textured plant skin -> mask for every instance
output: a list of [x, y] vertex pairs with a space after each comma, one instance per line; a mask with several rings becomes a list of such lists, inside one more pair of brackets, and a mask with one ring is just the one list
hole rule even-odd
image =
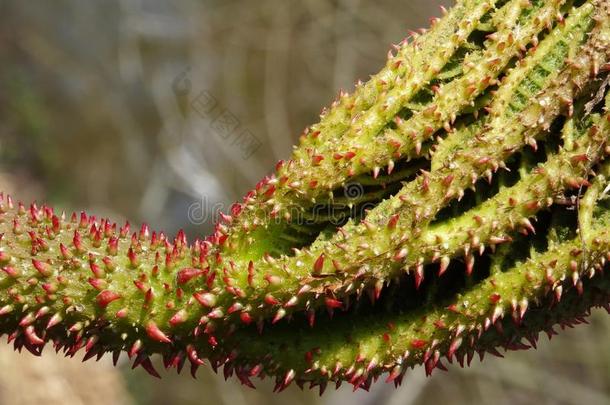
[[[382, 372], [388, 371], [388, 382], [401, 377], [408, 367], [424, 363], [427, 374], [437, 367], [444, 369], [441, 358], [445, 357], [451, 363], [454, 356], [462, 366], [466, 357], [468, 364], [475, 352], [482, 355], [486, 352], [498, 355], [497, 346], [515, 349], [525, 348], [520, 338], [525, 337], [535, 342], [540, 331], [551, 331], [554, 324], [578, 323], [582, 308], [608, 303], [607, 280], [600, 277], [587, 283], [588, 295], [579, 295], [583, 307], [571, 308], [570, 304], [564, 306], [561, 301], [564, 291], [575, 290], [573, 285], [580, 282], [582, 261], [576, 253], [582, 246], [579, 239], [558, 246], [508, 272], [491, 277], [485, 284], [448, 302], [446, 307], [425, 308], [400, 316], [372, 316], [328, 322], [318, 328], [301, 331], [297, 340], [293, 329], [283, 328], [239, 346], [247, 355], [237, 348], [237, 359], [241, 355], [247, 359], [251, 353], [269, 352], [266, 369], [280, 368], [286, 375], [305, 375], [307, 379], [322, 384], [328, 379], [339, 381], [345, 380], [356, 386], [367, 385]], [[610, 250], [606, 224], [594, 234], [600, 241], [587, 257], [592, 265], [600, 266]], [[546, 318], [546, 306], [552, 307], [552, 315]], [[582, 276], [587, 278], [595, 275], [594, 271]], [[497, 330], [512, 330], [502, 334]], [[303, 354], [311, 352], [311, 359]], [[584, 289], [584, 284], [579, 284], [577, 288]], [[260, 354], [251, 358], [260, 360]]]
[[[610, 1], [604, 0], [577, 1], [461, 0], [426, 33], [400, 45], [383, 70], [349, 95], [344, 93], [322, 114], [320, 123], [306, 129], [290, 160], [278, 163], [275, 174], [266, 177], [218, 223], [213, 235], [189, 244], [182, 231], [173, 239], [142, 226], [138, 231], [84, 214], [65, 216], [46, 206], [26, 206], [0, 195], [0, 329], [16, 345], [38, 355], [48, 341], [71, 357], [83, 348], [86, 359], [112, 352], [116, 360], [122, 351], [153, 375], [157, 375], [148, 356], [162, 353], [166, 366], [181, 369], [188, 359], [193, 374], [205, 360], [248, 385], [255, 376], [275, 375], [278, 389], [307, 382], [324, 389], [329, 382], [349, 381], [356, 388], [366, 388], [383, 373], [398, 385], [407, 368], [423, 363], [427, 374], [445, 366], [441, 358], [469, 363], [475, 353], [499, 354], [498, 348], [519, 349], [534, 345], [539, 332], [580, 322], [590, 308], [610, 303], [610, 281], [603, 271], [610, 253], [609, 216], [604, 198], [610, 172], [604, 160], [610, 152], [610, 96], [606, 96], [610, 63]], [[359, 185], [361, 194], [349, 196], [348, 185]], [[356, 213], [352, 208], [370, 207], [369, 211]], [[573, 205], [572, 215], [562, 207]]]
[[[596, 36], [607, 36], [607, 21], [604, 21], [586, 47], [582, 46], [584, 28], [574, 36], [570, 49], [571, 56], [581, 56], [581, 65], [567, 66], [561, 70], [566, 61], [561, 56], [548, 67], [548, 75], [537, 86], [544, 91], [536, 95], [527, 93], [531, 83], [524, 79], [538, 68], [549, 52], [553, 58], [557, 58], [558, 41], [551, 36], [548, 44], [542, 43], [535, 53], [507, 75], [503, 86], [489, 108], [490, 113], [484, 126], [477, 135], [463, 141], [468, 144], [467, 153], [459, 152], [451, 158], [456, 167], [442, 166], [407, 183], [397, 194], [381, 203], [370, 212], [364, 222], [347, 224], [329, 240], [321, 240], [291, 256], [283, 256], [276, 260], [253, 260], [253, 267], [257, 271], [250, 284], [257, 289], [258, 301], [263, 304], [262, 312], [253, 305], [253, 311], [265, 313], [249, 315], [255, 319], [260, 316], [271, 317], [284, 316], [308, 303], [313, 307], [324, 305], [327, 298], [339, 300], [357, 286], [351, 282], [355, 276], [371, 286], [400, 272], [406, 266], [408, 271], [417, 270], [416, 261], [392, 260], [403, 255], [404, 250], [411, 251], [407, 238], [417, 235], [436, 213], [455, 199], [459, 199], [467, 188], [472, 187], [479, 177], [492, 175], [506, 159], [527, 144], [535, 145], [535, 139], [544, 137], [553, 119], [567, 107], [566, 100], [571, 101], [577, 93], [590, 79], [591, 63], [605, 64], [608, 57], [608, 49]], [[243, 214], [232, 220], [228, 230], [219, 229], [218, 238], [221, 242], [220, 255], [227, 254], [234, 262], [236, 276], [230, 280], [243, 290], [247, 289], [249, 280], [245, 276], [250, 257], [243, 259], [239, 249], [231, 246], [234, 235], [238, 241], [250, 238], [267, 243], [272, 237], [276, 223], [265, 210], [270, 200], [276, 205], [276, 197], [268, 191], [278, 189], [279, 183], [260, 189], [258, 194], [264, 203], [255, 199], [242, 210]], [[587, 3], [575, 16], [574, 24], [566, 23], [566, 31], [573, 25], [586, 26], [593, 22], [593, 7]], [[257, 220], [250, 218], [250, 212], [261, 217], [255, 231], [244, 230], [244, 221], [253, 223]], [[511, 104], [511, 97], [533, 97], [524, 106]], [[297, 303], [292, 302], [294, 290], [311, 288]], [[341, 285], [331, 290], [331, 296], [319, 294], [328, 291], [329, 278], [337, 278], [334, 282]], [[284, 304], [281, 309], [276, 305], [263, 305], [268, 294], [272, 295], [272, 301]], [[323, 280], [309, 277], [312, 271], [326, 275]], [[274, 277], [282, 280], [278, 285], [270, 285], [267, 280]], [[219, 304], [233, 301], [235, 297], [219, 298]], [[516, 112], [520, 112], [523, 119], [511, 120]], [[375, 240], [374, 248], [368, 247], [371, 240]], [[290, 275], [286, 274], [283, 268], [291, 268]], [[496, 142], [502, 142], [504, 149], [498, 148]], [[247, 252], [255, 251], [257, 247], [248, 247]], [[540, 101], [547, 102], [544, 108], [540, 108]], [[458, 131], [447, 139], [462, 134]], [[257, 238], [261, 232], [266, 236]], [[253, 303], [254, 296], [247, 299]]]

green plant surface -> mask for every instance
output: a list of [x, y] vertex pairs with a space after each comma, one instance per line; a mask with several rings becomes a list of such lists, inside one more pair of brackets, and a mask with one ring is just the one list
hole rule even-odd
[[[475, 353], [499, 354], [498, 348], [519, 349], [534, 345], [539, 332], [580, 322], [593, 306], [609, 306], [610, 282], [604, 270], [610, 250], [607, 205], [610, 122], [608, 85], [610, 66], [610, 2], [606, 0], [572, 1], [506, 1], [462, 0], [424, 34], [402, 42], [383, 70], [349, 95], [343, 93], [317, 124], [306, 129], [290, 160], [283, 161], [221, 219], [212, 235], [189, 243], [182, 230], [173, 238], [142, 225], [137, 231], [85, 213], [66, 215], [46, 206], [26, 206], [0, 194], [0, 329], [16, 346], [38, 355], [48, 342], [71, 357], [84, 348], [86, 360], [110, 352], [117, 361], [122, 351], [151, 374], [157, 375], [149, 356], [162, 354], [165, 366], [181, 369], [188, 360], [193, 374], [206, 362], [252, 386], [251, 377], [274, 376], [278, 391], [293, 383], [319, 385], [322, 391], [330, 381], [367, 389], [383, 372], [398, 385], [407, 368], [422, 364], [428, 374], [445, 367], [442, 359], [469, 363]], [[357, 195], [351, 195], [349, 186], [357, 186]]]

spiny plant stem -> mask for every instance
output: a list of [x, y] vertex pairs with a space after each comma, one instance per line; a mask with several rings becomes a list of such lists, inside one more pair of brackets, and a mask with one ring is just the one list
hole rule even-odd
[[[528, 144], [536, 146], [536, 138], [544, 140], [553, 121], [590, 81], [592, 64], [606, 61], [610, 56], [608, 47], [599, 42], [599, 38], [605, 38], [610, 30], [610, 23], [606, 20], [593, 31], [585, 47], [581, 42], [586, 36], [584, 31], [579, 35], [570, 35], [571, 45], [542, 47], [508, 75], [505, 84], [516, 100], [526, 99], [525, 105], [507, 103], [502, 92], [497, 102], [493, 101], [481, 130], [465, 142], [466, 148], [455, 150], [450, 156], [452, 165], [443, 166], [429, 173], [425, 172], [407, 184], [394, 196], [382, 202], [368, 214], [366, 220], [357, 224], [350, 222], [329, 240], [319, 240], [308, 248], [297, 252], [294, 256], [285, 256], [275, 259], [268, 257], [252, 262], [240, 262], [238, 257], [231, 256], [235, 270], [229, 273], [230, 283], [245, 291], [249, 285], [254, 288], [261, 306], [253, 304], [249, 315], [255, 319], [283, 316], [305, 306], [324, 306], [330, 299], [339, 301], [354, 288], [354, 280], [365, 277], [370, 285], [392, 277], [397, 267], [393, 262], [401, 263], [399, 267], [416, 268], [418, 263], [401, 261], [410, 238], [419, 235], [435, 214], [452, 201], [462, 197], [466, 188], [473, 187], [480, 177], [491, 177], [504, 161]], [[572, 26], [574, 19], [589, 28], [593, 21], [592, 8], [586, 3], [566, 23], [566, 27]], [[559, 60], [560, 64], [541, 68], [538, 54], [551, 51], [550, 60]], [[552, 52], [564, 48], [567, 56], [578, 59], [579, 64], [567, 66], [558, 71], [566, 63], [562, 56]], [[220, 291], [218, 305], [227, 306], [227, 300], [234, 301], [230, 293]], [[326, 277], [311, 278], [311, 272], [330, 277], [338, 288], [330, 288]], [[259, 224], [254, 234], [267, 233], [273, 235], [271, 230], [264, 231], [264, 224]], [[254, 277], [248, 277], [245, 270], [249, 265], [256, 270]], [[285, 305], [294, 299], [294, 290], [304, 289], [295, 302]], [[234, 226], [247, 236], [238, 217]], [[231, 243], [231, 230], [228, 230], [224, 245]], [[281, 283], [267, 283], [270, 277], [278, 278]], [[264, 301], [270, 294], [273, 298], [266, 300], [276, 305], [270, 305]], [[232, 252], [231, 248], [225, 246], [223, 251]], [[257, 298], [250, 296], [247, 301], [252, 302]], [[536, 78], [527, 77], [528, 73]]]
[[251, 386], [253, 376], [274, 375], [278, 391], [295, 381], [320, 386], [347, 381], [357, 388], [368, 388], [384, 371], [398, 385], [407, 368], [423, 363], [427, 374], [445, 366], [440, 358], [470, 363], [475, 352], [499, 354], [498, 347], [517, 349], [535, 345], [539, 331], [552, 332], [552, 324], [573, 325], [594, 306], [609, 306], [610, 282], [604, 271], [610, 252], [610, 207], [607, 202], [609, 138], [610, 0], [567, 1], [563, 0], [462, 0], [426, 33], [402, 42], [383, 70], [349, 95], [342, 92], [318, 124], [306, 129], [291, 159], [277, 164], [275, 174], [265, 178], [225, 215], [208, 238], [188, 243], [182, 231], [174, 239], [143, 226], [137, 231], [86, 214], [65, 216], [46, 206], [26, 206], [0, 194], [0, 330], [18, 347], [38, 355], [49, 341], [72, 357], [83, 348], [86, 359], [112, 352], [115, 362], [122, 351], [153, 375], [158, 376], [149, 356], [161, 353], [166, 367], [182, 368], [188, 359], [193, 374], [206, 361]]

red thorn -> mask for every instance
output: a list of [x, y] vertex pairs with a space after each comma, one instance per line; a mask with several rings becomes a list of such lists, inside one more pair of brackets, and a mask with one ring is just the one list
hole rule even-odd
[[407, 256], [408, 252], [409, 251], [405, 248], [401, 248], [398, 252], [395, 253], [394, 258], [393, 256], [394, 261], [399, 262]]
[[196, 378], [196, 373], [199, 367], [199, 365], [192, 363], [191, 364], [190, 373], [193, 378]]
[[102, 260], [106, 268], [106, 270], [110, 271], [114, 271], [114, 270], [116, 267], [114, 263], [110, 257], [106, 256], [102, 259]]
[[109, 255], [114, 256], [118, 253], [118, 244], [119, 240], [118, 238], [113, 236], [109, 239], [108, 243], [107, 252]]
[[58, 324], [62, 321], [62, 317], [58, 314], [54, 314], [49, 320], [46, 326], [47, 329], [49, 329]]
[[290, 369], [286, 374], [283, 380], [281, 389], [279, 390], [281, 391], [290, 385], [291, 383], [294, 379], [296, 374], [294, 370]]
[[247, 325], [251, 323], [252, 322], [252, 318], [251, 315], [247, 312], [243, 312], [240, 314], [240, 318], [243, 323]]
[[197, 292], [193, 294], [194, 298], [202, 305], [210, 308], [213, 307], [216, 303], [217, 298], [215, 294], [209, 293], [199, 292]]
[[279, 301], [274, 297], [270, 294], [266, 294], [264, 298], [264, 302], [267, 304], [272, 306], [275, 305], [279, 304]]
[[343, 304], [342, 303], [342, 302], [333, 298], [327, 297], [325, 299], [325, 303], [326, 307], [330, 309], [341, 308]]
[[451, 343], [448, 351], [447, 356], [449, 359], [453, 358], [454, 355], [457, 350], [458, 350], [462, 343], [462, 338], [455, 338]]
[[37, 346], [44, 345], [45, 341], [39, 337], [36, 333], [33, 325], [29, 325], [31, 326], [26, 327], [25, 332], [26, 337], [28, 340], [30, 344]]
[[139, 265], [139, 261], [137, 255], [133, 249], [133, 248], [130, 247], [127, 254], [131, 266], [135, 268], [136, 267]]
[[323, 252], [316, 260], [314, 264], [313, 269], [314, 274], [320, 274], [321, 270], [323, 269], [325, 257]]
[[179, 285], [185, 284], [194, 278], [198, 277], [205, 274], [203, 270], [195, 268], [185, 268], [179, 271], [178, 272], [176, 278]]
[[445, 256], [441, 258], [440, 262], [438, 275], [441, 276], [445, 273], [450, 263], [450, 258], [446, 256]]
[[91, 336], [87, 341], [85, 345], [85, 350], [86, 352], [90, 352], [93, 347], [94, 347], [98, 340], [99, 339], [98, 336], [94, 335], [95, 336]]
[[344, 154], [344, 159], [349, 161], [350, 160], [356, 156], [356, 153], [353, 151], [349, 151]]
[[146, 331], [149, 337], [154, 340], [158, 342], [165, 343], [171, 343], [172, 341], [166, 334], [161, 331], [154, 321], [149, 321], [146, 327]]
[[73, 240], [73, 244], [77, 252], [81, 253], [85, 251], [84, 250], [82, 244], [82, 239], [80, 234], [76, 229], [74, 232]]
[[34, 259], [32, 259], [32, 263], [35, 268], [42, 276], [47, 277], [51, 275], [52, 273], [52, 269], [50, 264]]
[[227, 310], [227, 313], [230, 314], [240, 311], [243, 309], [243, 305], [242, 304], [238, 302], [234, 302]]
[[96, 278], [89, 278], [88, 281], [91, 286], [95, 289], [97, 290], [101, 290], [107, 286], [107, 282], [105, 280]]
[[[7, 252], [1, 251], [0, 252], [0, 264], [4, 264], [10, 261], [10, 257]], [[0, 214], [1, 216], [1, 212]], [[0, 239], [1, 241], [1, 237]]]
[[15, 278], [19, 276], [19, 272], [13, 267], [9, 266], [7, 266], [0, 269], [4, 272], [10, 277], [13, 278]]
[[115, 292], [108, 290], [104, 290], [99, 293], [96, 298], [97, 304], [103, 309], [104, 309], [112, 302], [121, 298], [121, 295]]
[[112, 358], [113, 364], [116, 368], [116, 366], [118, 363], [118, 362], [121, 352], [120, 350], [115, 350], [113, 353]]
[[415, 284], [416, 290], [418, 290], [424, 278], [424, 268], [422, 264], [418, 264], [415, 270]]
[[145, 223], [143, 223], [140, 230], [139, 237], [140, 240], [148, 240], [148, 239], [150, 235], [150, 231], [149, 226]]
[[193, 345], [189, 344], [186, 348], [187, 355], [192, 364], [197, 365], [202, 365], [205, 363], [198, 356], [198, 354], [196, 350]]
[[145, 293], [144, 300], [144, 304], [147, 305], [151, 303], [154, 300], [155, 296], [154, 292], [152, 287], [149, 287], [147, 291]]
[[390, 229], [394, 229], [396, 226], [399, 219], [399, 214], [393, 214], [388, 221], [387, 226]]
[[186, 321], [188, 317], [187, 312], [183, 309], [182, 309], [177, 312], [170, 318], [169, 323], [171, 326], [175, 326], [182, 323]]
[[272, 324], [274, 324], [278, 322], [279, 320], [283, 319], [286, 315], [286, 311], [284, 308], [280, 308], [276, 313], [272, 321]]
[[96, 278], [101, 278], [105, 277], [105, 273], [104, 272], [97, 264], [92, 261], [90, 263], [90, 269]]
[[212, 347], [216, 347], [218, 344], [218, 343], [217, 339], [213, 336], [209, 336], [208, 341], [208, 342]]
[[141, 340], [137, 339], [132, 345], [128, 353], [129, 358], [131, 358], [139, 353], [142, 347], [142, 343]]
[[[153, 365], [149, 357], [147, 357], [142, 360], [139, 363], [146, 372], [152, 376], [160, 379], [161, 377], [156, 370]], [[136, 364], [133, 365], [136, 366]]]
[[419, 339], [414, 339], [410, 341], [411, 345], [414, 349], [421, 349], [425, 346], [427, 342], [425, 340]]
[[394, 381], [398, 378], [402, 371], [402, 367], [400, 365], [396, 365], [389, 374], [385, 381], [387, 383], [393, 382]]
[[212, 319], [219, 319], [223, 317], [224, 315], [223, 311], [220, 307], [216, 307], [218, 308], [215, 308], [207, 314], [208, 317]]
[[271, 185], [264, 194], [267, 197], [271, 197], [275, 193], [276, 187], [273, 185]]
[[472, 274], [474, 266], [474, 258], [472, 255], [468, 255], [465, 259], [466, 269], [466, 275], [469, 276]]

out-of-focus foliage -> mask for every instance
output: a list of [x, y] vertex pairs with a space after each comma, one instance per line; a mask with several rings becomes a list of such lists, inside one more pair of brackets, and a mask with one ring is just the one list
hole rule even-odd
[[[354, 81], [378, 70], [392, 42], [399, 42], [408, 30], [428, 25], [427, 18], [439, 14], [438, 5], [450, 1], [274, 0], [247, 1], [193, 0], [24, 1], [8, 0], [0, 4], [0, 189], [9, 189], [23, 198], [43, 199], [68, 209], [85, 208], [118, 219], [123, 216], [148, 221], [153, 228], [174, 231], [183, 226], [192, 235], [209, 233], [214, 212], [227, 207], [272, 168], [275, 161], [288, 155], [303, 127], [316, 121], [320, 108], [329, 104], [340, 89], [351, 90]], [[425, 379], [421, 370], [408, 374], [403, 388], [396, 390], [382, 384], [375, 385], [371, 394], [352, 393], [349, 386], [318, 399], [313, 392], [301, 393], [294, 387], [279, 395], [271, 395], [271, 382], [263, 382], [255, 392], [232, 381], [225, 383], [210, 371], [200, 372], [198, 381], [168, 373], [160, 383], [139, 371], [123, 373], [134, 403], [224, 404], [292, 403], [442, 403], [609, 403], [610, 399], [610, 322], [606, 316], [592, 317], [592, 326], [561, 335], [553, 344], [542, 343], [540, 350], [513, 354], [502, 362], [491, 359], [466, 370]], [[236, 138], [246, 130], [259, 146], [246, 151]], [[9, 362], [35, 362], [40, 360], [22, 356]], [[0, 377], [0, 387], [16, 384], [6, 377]], [[23, 372], [20, 378], [34, 381], [41, 377]], [[53, 361], [53, 356], [46, 352], [45, 361]]]

